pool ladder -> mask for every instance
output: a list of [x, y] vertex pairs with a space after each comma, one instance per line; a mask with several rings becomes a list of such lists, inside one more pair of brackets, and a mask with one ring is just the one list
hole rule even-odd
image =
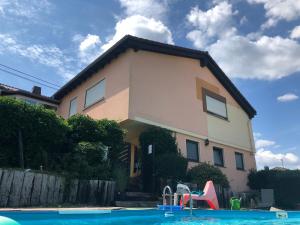
[[[188, 186], [183, 184], [178, 184], [177, 187], [176, 193], [174, 195], [174, 205], [177, 205], [177, 200], [178, 196], [182, 195], [182, 201], [184, 201], [183, 194], [185, 194], [187, 192], [189, 195], [190, 211], [190, 215], [192, 215], [193, 204], [193, 200], [192, 197], [191, 192]], [[164, 187], [163, 192], [163, 205], [167, 205], [166, 195], [170, 197], [170, 206], [172, 206], [172, 201], [173, 193], [171, 187], [167, 185], [167, 186]], [[172, 211], [172, 207], [170, 207], [171, 213]], [[169, 193], [169, 194], [166, 193], [168, 189]]]

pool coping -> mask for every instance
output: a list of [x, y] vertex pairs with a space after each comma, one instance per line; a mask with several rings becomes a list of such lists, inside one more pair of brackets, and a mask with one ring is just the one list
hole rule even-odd
[[153, 209], [157, 209], [155, 208], [147, 208], [141, 207], [137, 208], [131, 207], [132, 208], [124, 207], [48, 207], [50, 208], [44, 207], [38, 208], [34, 207], [36, 208], [0, 208], [0, 212], [8, 212], [13, 211], [11, 212], [18, 211], [25, 211], [23, 212], [30, 211], [53, 211], [70, 210], [78, 210], [82, 211], [95, 210], [142, 210]]

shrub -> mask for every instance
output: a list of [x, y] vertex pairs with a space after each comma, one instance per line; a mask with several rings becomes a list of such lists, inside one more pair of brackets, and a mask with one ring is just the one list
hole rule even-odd
[[75, 147], [73, 151], [67, 154], [66, 155], [64, 161], [64, 170], [69, 171], [69, 174], [73, 177], [85, 179], [106, 179], [110, 177], [110, 171], [109, 166], [107, 162], [104, 157], [105, 155], [106, 147], [100, 142], [93, 142], [95, 143], [87, 142], [79, 142]]
[[104, 135], [104, 131], [98, 126], [97, 122], [88, 116], [84, 115], [77, 114], [72, 116], [67, 120], [68, 126], [69, 124], [70, 129], [69, 138], [70, 136], [72, 142], [76, 144], [80, 142], [99, 142], [102, 138]]
[[118, 160], [119, 153], [124, 150], [124, 142], [125, 130], [121, 128], [121, 127], [117, 122], [112, 120], [103, 119], [98, 121], [97, 120], [97, 124], [102, 133], [101, 141], [104, 145], [109, 146], [108, 157], [112, 165], [120, 163]]
[[124, 192], [127, 186], [129, 180], [129, 176], [128, 171], [125, 166], [119, 164], [115, 166], [112, 172], [112, 176], [116, 182], [116, 187], [117, 191], [122, 192]]
[[218, 168], [213, 166], [206, 163], [201, 163], [201, 164], [190, 169], [187, 174], [187, 178], [189, 182], [196, 183], [199, 187], [200, 188], [204, 188], [205, 184], [208, 180], [212, 180], [215, 184], [221, 185], [223, 187], [229, 187], [229, 183], [227, 178], [225, 174], [223, 174], [221, 170]]
[[300, 202], [300, 194], [299, 190], [300, 184], [300, 170], [263, 170], [259, 171], [252, 171], [248, 176], [248, 184], [250, 188], [258, 190], [263, 189], [274, 189], [275, 202], [278, 207], [291, 208], [295, 208], [296, 204]]

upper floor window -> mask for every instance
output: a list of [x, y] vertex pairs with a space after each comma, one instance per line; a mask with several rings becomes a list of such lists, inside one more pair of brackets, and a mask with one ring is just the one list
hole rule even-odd
[[91, 88], [87, 89], [86, 93], [85, 102], [85, 107], [91, 106], [93, 104], [103, 99], [104, 98], [105, 88], [105, 79], [102, 80], [93, 86]]
[[228, 118], [227, 113], [226, 103], [226, 99], [223, 97], [217, 94], [205, 89], [203, 89], [203, 97], [204, 97], [203, 101], [204, 107], [204, 111], [223, 118], [226, 119]]
[[77, 112], [77, 97], [73, 98], [70, 102], [69, 113], [69, 117], [76, 114]]
[[219, 166], [225, 167], [224, 166], [223, 150], [222, 148], [213, 147], [213, 151], [214, 165]]
[[189, 140], [186, 140], [187, 157], [188, 160], [192, 161], [199, 162], [198, 144], [198, 142], [193, 141]]
[[240, 170], [244, 170], [244, 165], [243, 154], [241, 153], [235, 152], [235, 153], [236, 169]]

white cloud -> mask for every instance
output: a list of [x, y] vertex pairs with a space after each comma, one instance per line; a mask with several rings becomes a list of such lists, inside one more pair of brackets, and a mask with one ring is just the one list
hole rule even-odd
[[107, 43], [102, 46], [102, 50], [106, 50], [123, 37], [127, 34], [149, 39], [166, 43], [174, 44], [171, 31], [159, 20], [156, 20], [152, 18], [148, 18], [140, 15], [134, 15], [121, 20], [116, 24], [115, 29], [115, 33], [111, 39]]
[[8, 34], [0, 34], [0, 54], [13, 54], [18, 55], [31, 60], [31, 61], [40, 63], [41, 64], [53, 68], [66, 79], [68, 79], [74, 76], [74, 69], [72, 65], [73, 59], [69, 57], [59, 48], [54, 45], [50, 45], [30, 44], [21, 43], [18, 39]]
[[296, 26], [291, 32], [290, 37], [294, 39], [296, 39], [300, 38], [300, 26]]
[[88, 48], [92, 48], [97, 45], [101, 44], [101, 41], [99, 37], [100, 36], [88, 34], [84, 40], [80, 43], [79, 49], [82, 51], [84, 51], [88, 49]]
[[50, 9], [51, 11], [52, 5], [46, 0], [0, 0], [0, 16], [9, 17], [12, 19], [16, 19], [16, 17], [28, 19], [33, 19], [42, 14], [49, 13]]
[[97, 35], [95, 35], [89, 34], [84, 37], [81, 35], [78, 34], [73, 37], [73, 42], [75, 42], [78, 46], [78, 57], [80, 61], [80, 63], [85, 65], [90, 63], [98, 57], [102, 52], [101, 48], [102, 44], [100, 37]]
[[264, 168], [264, 166], [275, 167], [280, 167], [282, 166], [282, 162], [283, 160], [284, 167], [292, 169], [295, 168], [300, 168], [299, 165], [300, 167], [299, 157], [293, 153], [275, 153], [269, 150], [267, 150], [263, 148], [261, 148], [256, 152], [256, 156], [257, 168], [260, 169]]
[[281, 20], [290, 21], [294, 20], [300, 17], [300, 1], [298, 0], [249, 0], [247, 1], [251, 4], [263, 4], [264, 8], [266, 11], [266, 17], [268, 18], [266, 22], [262, 25], [262, 28], [266, 28], [274, 26]]
[[203, 11], [197, 7], [192, 8], [187, 17], [188, 23], [192, 25], [195, 29], [187, 34], [187, 38], [194, 43], [197, 48], [203, 48], [214, 40], [214, 38], [218, 38], [227, 37], [235, 34], [236, 30], [232, 25], [232, 17], [237, 13], [232, 11], [232, 5], [225, 1], [220, 2], [212, 8], [206, 11]]
[[142, 15], [146, 17], [151, 18], [162, 19], [167, 11], [168, 9], [168, 5], [166, 0], [159, 1], [157, 0], [119, 0], [121, 5], [121, 7], [125, 8], [125, 12], [127, 16], [138, 15]]
[[275, 142], [273, 141], [262, 139], [257, 139], [255, 142], [255, 146], [257, 149], [262, 148], [273, 146], [275, 145]]
[[223, 70], [231, 77], [238, 78], [243, 78], [271, 80], [279, 79], [287, 76], [300, 70], [300, 47], [299, 43], [288, 38], [263, 36], [259, 37], [255, 40], [252, 40], [248, 37], [236, 35], [228, 38], [221, 39], [208, 47], [209, 52], [220, 65]]
[[292, 93], [288, 93], [281, 96], [278, 96], [277, 99], [279, 102], [288, 102], [296, 100], [299, 98], [298, 96]]
[[[232, 5], [225, 1], [221, 2], [218, 1], [216, 5], [204, 12], [197, 7], [192, 9], [187, 16], [187, 21], [195, 28], [186, 35], [188, 40], [192, 41], [193, 45], [197, 48], [208, 50], [209, 52], [229, 77], [234, 78], [272, 80], [279, 79], [290, 75], [296, 72], [300, 71], [300, 44], [295, 40], [278, 36], [273, 37], [264, 35], [261, 32], [251, 33], [245, 36], [240, 35], [237, 30], [233, 25], [232, 19], [236, 13], [232, 10]], [[252, 0], [257, 3], [265, 0]], [[295, 31], [293, 37], [297, 36]]]

